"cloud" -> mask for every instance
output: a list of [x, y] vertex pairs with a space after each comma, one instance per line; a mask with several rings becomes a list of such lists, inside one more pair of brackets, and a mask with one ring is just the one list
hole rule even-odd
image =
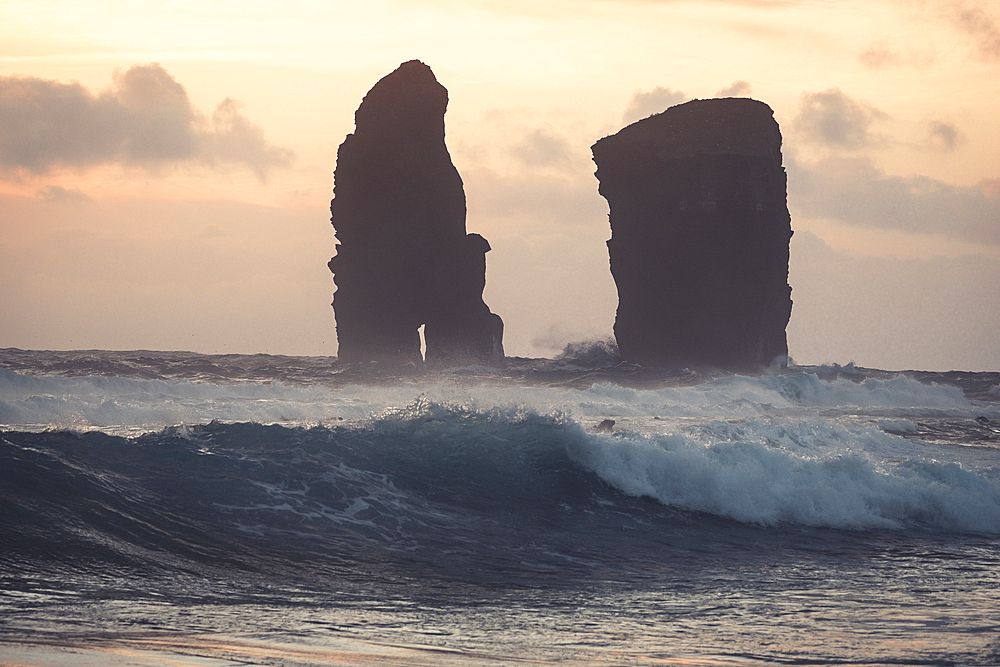
[[734, 81], [730, 86], [724, 88], [717, 92], [715, 97], [719, 98], [730, 97], [749, 97], [751, 93], [751, 86], [746, 80]]
[[245, 106], [242, 102], [227, 97], [216, 108], [212, 116], [212, 131], [204, 135], [203, 140], [205, 150], [204, 155], [211, 161], [241, 163], [252, 169], [261, 181], [265, 180], [270, 167], [288, 165], [294, 155], [291, 150], [272, 145], [265, 138], [262, 128], [248, 119], [242, 112]]
[[42, 174], [58, 166], [82, 168], [111, 163], [151, 168], [182, 162], [197, 162], [213, 165], [228, 163], [249, 167], [263, 180], [271, 168], [288, 164], [294, 155], [291, 151], [268, 143], [259, 127], [242, 114], [242, 104], [228, 98], [218, 106], [211, 119], [207, 119], [192, 106], [183, 86], [157, 63], [114, 72], [112, 88], [95, 95], [77, 83], [64, 83], [31, 77], [0, 77], [0, 171]]
[[880, 69], [901, 64], [903, 60], [899, 53], [890, 49], [883, 41], [872, 45], [859, 55], [859, 59], [864, 65], [870, 69]]
[[546, 128], [537, 128], [528, 134], [519, 142], [512, 147], [511, 152], [516, 158], [526, 166], [534, 167], [561, 166], [567, 164], [572, 158], [573, 149], [569, 141]]
[[[1000, 17], [996, 10], [996, 2], [977, 0], [941, 0], [910, 2], [898, 0], [895, 4], [906, 8], [913, 15], [908, 18], [917, 18], [938, 23], [947, 22], [971, 41], [974, 50], [972, 55], [983, 62], [995, 62], [1000, 59]], [[908, 64], [918, 66], [928, 65], [936, 59], [933, 51], [909, 49], [907, 53], [901, 53], [890, 48], [884, 40], [873, 44], [859, 56], [859, 60], [868, 67], [872, 69]], [[927, 46], [926, 39], [921, 45]], [[930, 10], [930, 16], [925, 15]]]
[[817, 93], [805, 93], [802, 97], [799, 113], [792, 122], [795, 130], [809, 140], [837, 147], [851, 149], [864, 147], [873, 143], [874, 138], [869, 132], [870, 127], [874, 121], [887, 118], [887, 114], [862, 101], [855, 100], [838, 89], [831, 89]]
[[874, 70], [903, 66], [926, 67], [935, 61], [935, 54], [931, 51], [926, 51], [909, 48], [904, 52], [892, 49], [886, 42], [882, 41], [873, 44], [864, 51], [858, 55], [858, 60], [869, 69]]
[[1000, 199], [988, 196], [990, 181], [984, 181], [977, 187], [954, 186], [925, 176], [900, 177], [888, 175], [876, 167], [866, 158], [832, 158], [813, 164], [798, 163], [791, 155], [786, 155], [790, 207], [807, 215], [834, 220], [857, 227], [899, 230], [914, 234], [939, 235], [963, 241], [994, 246], [1000, 245]]
[[1000, 59], [1000, 20], [981, 7], [968, 5], [951, 8], [950, 17], [955, 26], [975, 39], [979, 59], [990, 62]]
[[932, 149], [949, 152], [955, 149], [958, 144], [962, 142], [964, 138], [958, 130], [953, 124], [942, 121], [930, 121], [928, 131], [927, 145]]
[[49, 203], [68, 204], [84, 204], [93, 203], [93, 199], [81, 191], [76, 189], [67, 189], [54, 185], [50, 185], [40, 189], [36, 193], [37, 198]]
[[977, 185], [988, 199], [995, 200], [1000, 199], [1000, 178], [995, 179], [982, 179]]
[[639, 90], [634, 93], [623, 115], [623, 123], [629, 124], [665, 110], [670, 107], [687, 101], [688, 97], [682, 92], [661, 87], [657, 87], [650, 91], [646, 92]]
[[467, 194], [470, 224], [476, 219], [490, 219], [501, 222], [505, 229], [512, 229], [512, 225], [525, 225], [525, 233], [539, 233], [539, 224], [556, 229], [563, 225], [576, 229], [596, 223], [607, 225], [607, 204], [598, 194], [592, 167], [579, 173], [541, 173], [534, 171], [501, 174], [489, 168], [480, 167], [463, 170], [463, 177]]
[[[733, 5], [758, 9], [773, 10], [810, 4], [810, 0], [711, 0], [715, 3]], [[680, 4], [684, 0], [629, 0], [636, 4]], [[621, 0], [610, 0], [616, 2]]]

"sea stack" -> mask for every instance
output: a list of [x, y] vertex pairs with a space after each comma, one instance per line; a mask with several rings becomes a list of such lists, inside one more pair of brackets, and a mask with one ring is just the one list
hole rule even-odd
[[780, 130], [771, 110], [765, 103], [741, 97], [689, 101], [630, 125], [592, 146], [600, 192], [609, 203], [612, 235], [608, 243], [611, 269], [620, 296], [614, 330], [623, 361], [661, 368], [712, 368], [746, 371], [787, 359], [786, 329], [792, 305], [788, 274], [789, 244], [792, 233], [786, 197], [786, 175], [782, 166]]
[[338, 358], [344, 362], [420, 363], [422, 355], [418, 329], [423, 324], [427, 362], [448, 365], [471, 363], [496, 364], [503, 360], [503, 321], [489, 310], [482, 297], [485, 286], [485, 255], [491, 248], [482, 235], [466, 233], [466, 204], [463, 183], [445, 145], [444, 117], [449, 95], [428, 66], [413, 59], [375, 83], [355, 113], [356, 130], [339, 146], [331, 211], [338, 242], [336, 255], [329, 263], [337, 288], [333, 299], [339, 347]]

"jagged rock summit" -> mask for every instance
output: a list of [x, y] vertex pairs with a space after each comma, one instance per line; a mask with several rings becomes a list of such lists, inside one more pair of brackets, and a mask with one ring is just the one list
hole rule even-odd
[[452, 162], [445, 143], [444, 117], [449, 96], [427, 65], [413, 59], [375, 83], [355, 113], [356, 130], [339, 146], [331, 211], [337, 238], [337, 254], [329, 263], [337, 288], [333, 303], [336, 318], [340, 360], [347, 362], [419, 363], [422, 359], [418, 328], [423, 325], [427, 362], [452, 365], [469, 363], [496, 364], [503, 360], [503, 321], [483, 301], [488, 243], [480, 234], [466, 234], [466, 203], [462, 179]]
[[609, 203], [612, 235], [608, 243], [611, 269], [620, 295], [614, 330], [623, 361], [654, 367], [752, 370], [787, 358], [786, 328], [792, 308], [788, 278], [789, 241], [792, 233], [786, 198], [786, 175], [782, 166], [780, 130], [771, 109], [762, 102], [744, 98], [693, 100], [639, 121], [592, 146], [600, 192]]

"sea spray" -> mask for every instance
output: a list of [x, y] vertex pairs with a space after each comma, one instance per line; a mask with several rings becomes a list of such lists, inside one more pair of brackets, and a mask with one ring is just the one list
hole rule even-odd
[[955, 464], [914, 458], [898, 459], [897, 449], [912, 448], [912, 443], [873, 427], [839, 428], [819, 421], [774, 427], [770, 421], [754, 421], [735, 428], [725, 423], [700, 429], [701, 433], [654, 435], [620, 433], [614, 436], [586, 435], [573, 450], [574, 458], [612, 485], [630, 495], [651, 497], [667, 505], [763, 525], [789, 524], [835, 528], [891, 528], [920, 527], [940, 530], [1000, 534], [1000, 477], [995, 469], [972, 471]]

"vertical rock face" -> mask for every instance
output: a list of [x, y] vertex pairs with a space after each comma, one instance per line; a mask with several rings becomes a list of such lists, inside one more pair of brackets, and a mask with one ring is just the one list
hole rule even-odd
[[644, 365], [669, 368], [700, 367], [746, 370], [766, 365], [788, 353], [785, 331], [791, 312], [791, 289], [787, 281], [791, 226], [786, 201], [786, 178], [781, 159], [781, 135], [768, 105], [745, 98], [694, 100], [637, 122], [592, 146], [601, 192], [609, 204], [612, 236], [608, 243], [611, 268], [620, 298], [614, 330], [623, 360]]
[[448, 101], [447, 92], [424, 63], [410, 60], [376, 83], [355, 113], [356, 130], [339, 146], [331, 214], [338, 240], [337, 254], [329, 263], [337, 288], [333, 304], [336, 319], [340, 359], [348, 362], [377, 361], [389, 363], [420, 362], [421, 356], [418, 328], [424, 324], [427, 361], [445, 363], [495, 363], [503, 359], [501, 318], [490, 312], [482, 297], [485, 281], [485, 254], [491, 249], [486, 239], [476, 234], [465, 234], [466, 204], [462, 179], [453, 164], [444, 141], [444, 116]]

